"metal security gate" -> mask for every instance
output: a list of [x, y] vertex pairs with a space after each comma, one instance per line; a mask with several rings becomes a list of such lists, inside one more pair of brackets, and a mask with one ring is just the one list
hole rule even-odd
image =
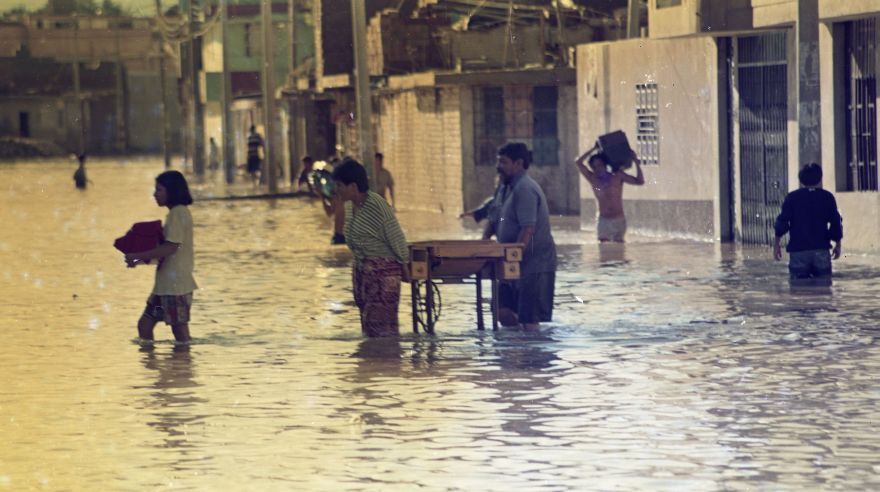
[[739, 104], [739, 140], [742, 228], [742, 239], [743, 243], [770, 244], [773, 238], [773, 223], [787, 192], [787, 120], [788, 106], [786, 44], [785, 32], [737, 38], [736, 51]]
[[846, 55], [846, 74], [847, 78], [846, 91], [847, 160], [846, 191], [859, 191], [878, 190], [877, 135], [877, 114], [876, 109], [877, 87], [877, 18], [870, 18], [845, 23], [846, 39], [845, 45]]

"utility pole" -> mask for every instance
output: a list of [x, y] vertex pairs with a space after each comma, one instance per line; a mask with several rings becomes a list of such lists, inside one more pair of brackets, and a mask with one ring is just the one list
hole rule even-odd
[[[170, 123], [168, 118], [167, 99], [167, 79], [165, 53], [165, 43], [163, 34], [160, 31], [158, 37], [159, 59], [160, 83], [161, 99], [160, 103], [162, 122], [162, 145], [165, 169], [170, 169], [171, 165]], [[155, 4], [157, 16], [162, 16], [160, 0], [155, 0]]]
[[128, 150], [128, 144], [125, 108], [125, 88], [123, 66], [121, 52], [119, 26], [117, 20], [113, 27], [115, 42], [115, 60], [116, 64], [115, 77], [115, 88], [116, 96], [115, 101], [116, 109], [115, 113], [116, 117], [116, 151], [124, 153]]
[[[195, 35], [200, 27], [200, 23], [196, 16], [191, 3], [188, 10], [189, 42], [188, 48], [190, 65], [189, 69], [191, 85], [191, 93], [193, 112], [193, 170], [197, 176], [202, 177], [205, 170], [204, 133], [204, 109], [201, 99], [201, 88], [199, 72], [201, 57], [201, 38]], [[193, 3], [201, 0], [192, 0]]]
[[226, 183], [230, 184], [234, 183], [236, 167], [235, 160], [235, 147], [233, 138], [232, 117], [230, 109], [232, 104], [232, 95], [229, 48], [228, 27], [228, 0], [221, 0], [221, 16], [223, 72], [223, 86], [221, 124], [223, 159]]
[[[297, 66], [297, 58], [296, 23], [296, 14], [297, 0], [288, 0], [288, 29], [290, 53], [290, 74], [294, 73]], [[291, 79], [291, 83], [295, 83], [295, 81]]]
[[[288, 125], [288, 146], [290, 158], [290, 165], [292, 172], [290, 180], [290, 185], [296, 185], [299, 173], [301, 172], [300, 165], [300, 147], [297, 137], [299, 132], [301, 107], [298, 93], [292, 98], [287, 98], [287, 105], [289, 114]], [[296, 0], [289, 0], [288, 7], [288, 36], [289, 40], [288, 44], [290, 51], [289, 62], [288, 84], [295, 92], [297, 89], [296, 70], [297, 66], [296, 15], [296, 10], [297, 4]]]
[[359, 148], [361, 161], [366, 169], [369, 182], [374, 187], [374, 153], [372, 127], [371, 123], [372, 117], [372, 106], [366, 48], [366, 17], [364, 0], [351, 0], [353, 37], [355, 66], [356, 94], [357, 107], [356, 111], [359, 134]]
[[274, 55], [272, 35], [272, 23], [271, 0], [261, 0], [263, 47], [263, 60], [262, 83], [265, 135], [263, 175], [266, 176], [270, 193], [277, 193], [278, 189], [277, 178], [277, 162], [276, 113], [274, 94], [275, 87], [274, 80]]
[[85, 150], [84, 140], [85, 118], [83, 107], [81, 91], [79, 51], [79, 20], [77, 14], [73, 13], [74, 29], [74, 49], [73, 72], [74, 94], [75, 104], [77, 112], [76, 117], [78, 123], [77, 136], [77, 155], [83, 154]]
[[640, 27], [639, 25], [641, 0], [628, 0], [627, 21], [627, 38], [636, 38], [640, 36]]
[[161, 100], [160, 104], [162, 121], [162, 145], [165, 169], [170, 169], [171, 165], [170, 133], [167, 103], [167, 85], [166, 64], [164, 50], [164, 40], [160, 38], [160, 48], [159, 61]]
[[[561, 59], [564, 65], [568, 66], [569, 62], [569, 56], [565, 33], [565, 24], [559, 0], [554, 1], [555, 6], [555, 10], [557, 21], [557, 31], [558, 33]], [[630, 0], [631, 4], [634, 0]]]

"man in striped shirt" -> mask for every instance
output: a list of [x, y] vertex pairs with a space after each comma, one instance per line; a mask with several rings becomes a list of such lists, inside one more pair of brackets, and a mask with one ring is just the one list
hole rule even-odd
[[260, 171], [262, 162], [260, 152], [261, 148], [263, 148], [263, 140], [259, 133], [257, 133], [254, 125], [250, 125], [249, 134], [247, 138], [247, 170], [251, 177], [253, 183], [256, 184], [258, 175]]

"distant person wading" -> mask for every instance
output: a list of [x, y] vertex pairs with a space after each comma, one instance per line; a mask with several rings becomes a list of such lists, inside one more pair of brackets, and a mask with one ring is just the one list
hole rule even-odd
[[262, 162], [260, 151], [264, 146], [263, 139], [260, 134], [256, 132], [255, 126], [251, 125], [247, 139], [247, 171], [251, 177], [253, 183], [257, 184]]
[[73, 176], [76, 188], [81, 189], [86, 189], [88, 184], [90, 181], [87, 177], [85, 166], [86, 159], [86, 155], [82, 153], [77, 155], [78, 163], [78, 167]]

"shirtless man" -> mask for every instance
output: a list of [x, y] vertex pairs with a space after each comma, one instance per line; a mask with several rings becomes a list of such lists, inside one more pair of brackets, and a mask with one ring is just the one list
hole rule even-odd
[[[632, 152], [632, 160], [635, 164], [637, 173], [635, 177], [620, 170], [613, 172], [609, 172], [607, 158], [603, 153], [597, 153], [598, 144], [577, 159], [576, 164], [580, 171], [590, 184], [597, 200], [599, 211], [597, 222], [597, 230], [599, 242], [623, 242], [626, 230], [626, 221], [623, 208], [622, 196], [624, 183], [635, 185], [643, 185], [645, 181], [638, 157]], [[583, 164], [587, 157], [589, 166]]]

